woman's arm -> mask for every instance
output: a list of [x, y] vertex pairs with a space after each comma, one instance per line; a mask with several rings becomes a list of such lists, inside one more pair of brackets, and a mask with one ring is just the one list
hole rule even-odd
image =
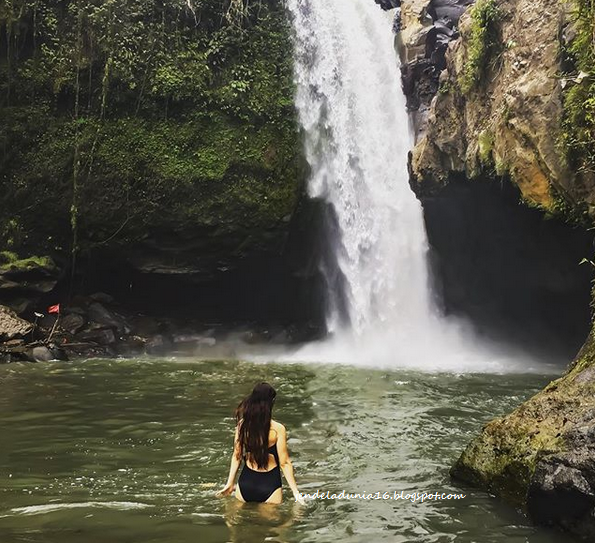
[[280, 466], [293, 494], [295, 500], [303, 505], [304, 501], [300, 494], [295, 480], [292, 462], [290, 459], [287, 447], [287, 438], [285, 426], [278, 424], [278, 428], [276, 428], [277, 434], [277, 451], [278, 453]]
[[233, 492], [234, 485], [236, 476], [240, 466], [241, 460], [241, 450], [239, 442], [239, 425], [236, 427], [234, 439], [234, 445], [229, 472], [228, 479], [224, 487], [217, 493], [217, 497], [221, 497], [229, 495]]

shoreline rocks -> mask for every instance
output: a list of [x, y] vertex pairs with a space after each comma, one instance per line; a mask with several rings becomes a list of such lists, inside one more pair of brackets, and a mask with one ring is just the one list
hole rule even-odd
[[564, 530], [592, 540], [595, 535], [595, 341], [593, 332], [566, 374], [551, 383], [508, 415], [487, 423], [479, 436], [472, 441], [451, 469], [451, 476], [456, 479], [488, 490], [526, 511], [534, 522]]
[[14, 340], [16, 338], [22, 338], [30, 333], [34, 327], [32, 324], [18, 316], [15, 311], [5, 306], [0, 306], [0, 341]]
[[143, 314], [131, 314], [116, 303], [108, 303], [107, 294], [86, 296], [76, 296], [70, 305], [62, 307], [60, 317], [53, 314], [42, 316], [33, 323], [19, 317], [10, 309], [0, 305], [0, 335], [6, 320], [6, 332], [0, 341], [0, 362], [28, 361], [35, 362], [101, 357], [171, 356], [195, 356], [234, 357], [239, 352], [254, 345], [271, 345], [299, 343], [308, 337], [314, 339], [318, 330], [289, 326], [238, 325], [205, 323], [198, 320], [181, 317], [162, 317]]

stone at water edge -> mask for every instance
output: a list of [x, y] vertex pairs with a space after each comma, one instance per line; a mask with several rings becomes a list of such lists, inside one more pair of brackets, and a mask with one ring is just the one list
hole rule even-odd
[[46, 362], [54, 359], [52, 353], [48, 347], [43, 346], [33, 347], [29, 353], [29, 358], [36, 362]]
[[53, 343], [46, 345], [40, 345], [30, 348], [24, 348], [22, 353], [25, 359], [34, 362], [47, 362], [56, 360], [63, 361], [69, 360], [62, 348]]
[[147, 354], [158, 355], [163, 355], [167, 354], [172, 351], [173, 347], [173, 343], [170, 338], [161, 334], [157, 334], [149, 339], [146, 344], [146, 350]]
[[101, 292], [96, 292], [96, 293], [89, 295], [89, 297], [92, 301], [101, 303], [102, 304], [110, 304], [114, 303], [115, 300], [113, 296], [109, 294]]
[[74, 335], [82, 329], [85, 324], [85, 320], [83, 316], [79, 314], [75, 313], [70, 313], [62, 318], [59, 323], [60, 328], [70, 334]]
[[77, 335], [77, 339], [81, 341], [87, 341], [95, 343], [99, 345], [107, 346], [116, 343], [117, 338], [114, 332], [111, 328], [92, 328], [87, 330], [86, 330]]
[[527, 511], [534, 522], [563, 529], [591, 540], [595, 540], [595, 338], [592, 334], [567, 373], [547, 386], [508, 415], [487, 423], [480, 434], [468, 446], [451, 470], [452, 477], [494, 493], [514, 505]]
[[0, 306], [0, 341], [4, 341], [25, 336], [33, 330], [34, 325], [25, 320], [20, 318], [13, 310], [5, 306]]
[[119, 317], [107, 309], [99, 302], [95, 302], [90, 305], [88, 311], [88, 316], [90, 321], [107, 326], [111, 328], [117, 329], [119, 333], [130, 333], [130, 328], [123, 319]]
[[568, 530], [588, 534], [595, 539], [595, 527], [589, 526], [585, 519], [591, 519], [595, 508], [595, 461], [594, 456], [595, 450], [589, 450], [584, 455], [581, 451], [563, 455], [554, 455], [544, 459], [538, 463], [530, 484], [527, 497], [527, 510], [530, 517], [539, 524], [552, 526], [556, 525], [561, 526]]

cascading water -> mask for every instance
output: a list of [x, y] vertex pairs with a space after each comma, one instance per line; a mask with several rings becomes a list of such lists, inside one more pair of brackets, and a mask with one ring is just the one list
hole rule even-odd
[[393, 46], [394, 37], [384, 12], [371, 0], [290, 0], [289, 5], [295, 17], [296, 45], [295, 69], [298, 88], [296, 102], [305, 136], [306, 157], [311, 166], [310, 195], [326, 200], [334, 208], [340, 237], [336, 249], [337, 263], [345, 279], [346, 293], [331, 289], [329, 323], [331, 330], [337, 327], [337, 298], [345, 295], [350, 329], [356, 335], [363, 335], [380, 323], [410, 327], [426, 325], [431, 317], [426, 260], [427, 247], [421, 207], [407, 183], [407, 153], [412, 144], [403, 94], [400, 88], [400, 74]]
[[[305, 136], [305, 154], [310, 165], [309, 194], [327, 202], [334, 212], [337, 234], [330, 244], [343, 281], [336, 281], [329, 274], [328, 340], [306, 347], [296, 354], [295, 358], [383, 365], [420, 367], [428, 369], [477, 370], [501, 370], [521, 362], [476, 347], [471, 333], [460, 323], [448, 321], [439, 315], [432, 300], [427, 263], [428, 248], [421, 206], [408, 186], [407, 157], [412, 141], [390, 19], [372, 0], [287, 0], [295, 31], [296, 106]], [[528, 370], [526, 360], [520, 367]]]

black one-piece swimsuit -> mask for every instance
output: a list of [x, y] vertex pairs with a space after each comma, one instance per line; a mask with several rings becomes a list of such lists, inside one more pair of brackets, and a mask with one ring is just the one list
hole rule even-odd
[[264, 502], [272, 495], [275, 490], [282, 487], [281, 473], [279, 463], [279, 458], [276, 444], [269, 448], [268, 452], [274, 456], [277, 465], [269, 471], [256, 471], [249, 468], [245, 462], [241, 473], [238, 482], [241, 494], [246, 502]]

